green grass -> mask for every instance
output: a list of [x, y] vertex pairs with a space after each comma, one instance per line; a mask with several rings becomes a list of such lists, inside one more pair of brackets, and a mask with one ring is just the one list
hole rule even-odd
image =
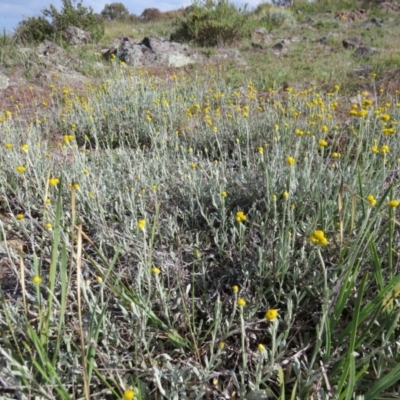
[[[394, 73], [398, 66], [395, 42], [389, 38], [393, 21], [378, 40], [371, 32], [366, 37], [389, 49], [361, 62], [341, 46], [342, 35], [332, 37], [328, 48], [313, 43], [327, 28], [306, 32], [307, 40], [291, 43], [287, 54], [273, 58], [271, 48], [262, 53], [249, 50], [247, 41], [240, 44], [248, 67], [209, 64], [155, 76], [142, 69], [131, 69], [115, 60], [98, 71], [95, 79], [80, 91], [53, 81], [51, 103], [35, 97], [37, 115], [29, 123], [14, 109], [0, 113], [0, 227], [1, 247], [0, 368], [1, 384], [12, 397], [53, 399], [129, 399], [131, 389], [138, 399], [268, 398], [279, 399], [392, 399], [400, 397], [399, 306], [400, 285], [398, 233], [398, 209], [400, 199], [398, 122], [400, 118], [400, 100]], [[367, 63], [378, 74], [352, 78], [352, 70]], [[272, 31], [277, 40], [287, 35], [302, 35], [293, 27], [285, 33], [283, 27]], [[80, 71], [89, 71], [91, 56], [82, 53]], [[356, 22], [343, 36], [350, 36], [359, 26]], [[360, 99], [357, 106], [348, 101], [358, 95]]]

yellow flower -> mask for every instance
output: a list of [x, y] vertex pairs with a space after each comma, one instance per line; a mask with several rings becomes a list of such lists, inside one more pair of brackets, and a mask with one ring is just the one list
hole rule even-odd
[[22, 213], [20, 213], [16, 215], [16, 219], [19, 220], [23, 220], [24, 218], [24, 214]]
[[237, 305], [240, 307], [244, 307], [246, 305], [246, 301], [242, 298], [239, 298], [237, 301]]
[[361, 118], [367, 115], [368, 113], [368, 111], [364, 109], [363, 109], [359, 111], [358, 111], [356, 115]]
[[236, 214], [236, 221], [238, 222], [242, 222], [246, 221], [247, 217], [244, 213], [243, 211], [238, 211]]
[[284, 199], [288, 199], [289, 197], [289, 193], [286, 191], [285, 190], [282, 194], [282, 196]]
[[321, 230], [315, 230], [311, 236], [310, 239], [311, 242], [315, 244], [325, 245], [329, 243], [323, 231]]
[[377, 201], [373, 195], [371, 194], [369, 194], [366, 198], [372, 208], [373, 207], [376, 205]]
[[390, 150], [388, 145], [382, 145], [381, 149], [380, 150], [381, 153], [385, 154], [389, 153], [389, 149]]
[[133, 390], [125, 390], [124, 394], [123, 395], [123, 400], [133, 400], [135, 396], [135, 394]]
[[49, 222], [45, 224], [45, 228], [50, 231], [51, 229], [52, 231], [52, 223]]
[[41, 283], [42, 282], [42, 278], [40, 276], [36, 275], [35, 275], [32, 280], [33, 283], [37, 285]]
[[375, 153], [379, 153], [379, 149], [377, 145], [373, 145], [371, 148], [371, 152], [377, 154]]
[[151, 271], [154, 275], [156, 275], [160, 274], [161, 270], [157, 267], [154, 266]]
[[257, 151], [259, 154], [263, 154], [264, 151], [263, 147], [259, 146], [261, 147], [258, 147]]
[[265, 351], [265, 347], [264, 345], [260, 343], [257, 347], [258, 351], [262, 352]]
[[232, 288], [233, 293], [237, 293], [239, 291], [239, 287], [237, 285], [233, 285]]
[[28, 152], [29, 146], [28, 144], [23, 144], [21, 147], [21, 151]]
[[286, 159], [287, 162], [290, 166], [294, 164], [296, 160], [295, 159], [294, 157], [288, 156]]
[[146, 222], [145, 219], [139, 219], [137, 225], [138, 229], [143, 230], [144, 230], [145, 226], [146, 226]]
[[69, 187], [75, 189], [75, 190], [79, 190], [80, 186], [79, 183], [75, 182], [71, 182], [70, 184], [69, 182]]
[[53, 177], [54, 178], [50, 178], [49, 181], [49, 185], [52, 186], [56, 186], [59, 182], [59, 178]]
[[99, 284], [101, 284], [103, 282], [103, 278], [101, 276], [97, 276], [96, 279]]
[[21, 165], [20, 165], [16, 167], [16, 171], [20, 173], [21, 173], [21, 174], [26, 172], [26, 167]]
[[380, 117], [381, 120], [385, 122], [389, 121], [391, 117], [390, 116], [389, 114], [385, 113], [386, 114], [382, 114]]
[[225, 345], [225, 342], [221, 341], [222, 342], [219, 342], [218, 346], [221, 350], [224, 349]]
[[332, 155], [333, 158], [337, 158], [336, 159], [341, 157], [341, 154], [337, 152], [333, 152]]
[[50, 198], [46, 198], [45, 200], [45, 204], [48, 205], [51, 203], [51, 199]]
[[323, 148], [327, 146], [328, 144], [328, 142], [322, 139], [321, 138], [318, 142], [318, 143], [321, 149], [322, 148]]
[[268, 321], [274, 321], [278, 316], [278, 310], [276, 309], [270, 309], [266, 312], [265, 317]]
[[389, 202], [387, 205], [389, 208], [395, 208], [399, 206], [400, 202], [398, 200], [394, 200], [394, 199], [390, 201]]
[[153, 184], [155, 185], [152, 185], [152, 190], [155, 191], [157, 190], [157, 185]]
[[221, 196], [223, 197], [227, 197], [227, 192], [225, 191], [221, 191]]
[[5, 147], [7, 150], [11, 150], [13, 148], [13, 144], [9, 143], [5, 143]]
[[84, 174], [88, 174], [89, 173], [89, 169], [85, 168], [83, 171]]
[[75, 139], [76, 138], [72, 135], [64, 135], [63, 138], [64, 143], [67, 144]]

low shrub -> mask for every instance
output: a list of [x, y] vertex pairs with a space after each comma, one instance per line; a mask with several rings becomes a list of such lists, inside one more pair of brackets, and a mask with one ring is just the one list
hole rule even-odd
[[26, 44], [31, 43], [39, 43], [46, 39], [49, 39], [53, 37], [55, 32], [53, 25], [45, 18], [41, 16], [37, 17], [30, 17], [21, 21], [16, 28], [14, 33], [14, 37], [17, 41], [17, 42]]
[[226, 0], [222, 0], [216, 1], [210, 0], [192, 6], [190, 12], [183, 18], [178, 20], [176, 30], [171, 34], [171, 39], [176, 41], [193, 42], [202, 46], [212, 46], [226, 44], [230, 44], [236, 41], [240, 40], [249, 35], [254, 24], [253, 20], [245, 7], [242, 9], [238, 8], [232, 3]]

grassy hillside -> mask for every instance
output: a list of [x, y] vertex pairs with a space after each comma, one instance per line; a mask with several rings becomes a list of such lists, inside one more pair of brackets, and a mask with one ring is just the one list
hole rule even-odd
[[[400, 397], [399, 299], [400, 290], [398, 209], [400, 205], [398, 122], [400, 118], [399, 77], [400, 12], [370, 3], [321, 1], [311, 4], [300, 2], [285, 10], [262, 6], [252, 16], [252, 29], [263, 26], [271, 36], [263, 42], [247, 36], [229, 46], [240, 51], [244, 64], [231, 59], [215, 61], [216, 47], [197, 47], [210, 61], [185, 68], [131, 68], [115, 59], [107, 63], [97, 54], [117, 36], [171, 35], [178, 25], [174, 19], [135, 23], [108, 22], [103, 40], [80, 48], [66, 47], [62, 62], [67, 69], [51, 70], [42, 57], [33, 56], [33, 43], [15, 48], [14, 38], [2, 37], [1, 72], [12, 84], [1, 92], [0, 136], [0, 398], [83, 399], [394, 399]], [[372, 51], [361, 57], [342, 43], [356, 36]], [[281, 50], [275, 45], [285, 39]]]

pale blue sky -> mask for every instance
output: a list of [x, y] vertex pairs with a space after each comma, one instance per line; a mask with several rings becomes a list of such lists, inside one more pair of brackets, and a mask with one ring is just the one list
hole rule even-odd
[[[41, 15], [41, 10], [50, 4], [54, 4], [60, 11], [62, 2], [61, 0], [0, 0], [0, 29], [5, 29], [10, 32], [15, 28], [19, 21], [28, 17]], [[164, 1], [144, 0], [83, 0], [83, 5], [92, 7], [95, 12], [101, 12], [106, 4], [117, 2], [122, 2], [128, 9], [132, 13], [140, 15], [145, 8], [155, 7], [162, 11], [172, 10], [192, 4], [192, 0], [169, 0]], [[246, 3], [251, 7], [262, 2], [262, 0], [247, 0]], [[239, 0], [234, 3], [242, 3]]]

